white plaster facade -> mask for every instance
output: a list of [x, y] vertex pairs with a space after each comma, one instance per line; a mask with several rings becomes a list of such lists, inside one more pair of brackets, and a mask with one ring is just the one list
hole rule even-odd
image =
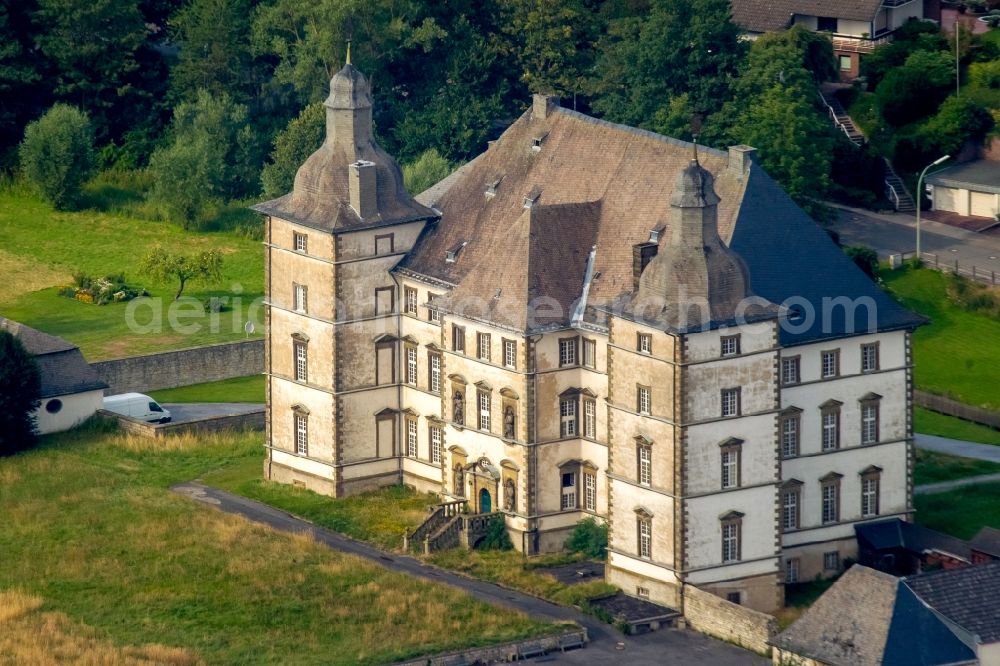
[[48, 397], [41, 400], [40, 406], [34, 413], [39, 434], [46, 434], [68, 430], [78, 425], [95, 414], [103, 405], [103, 389], [80, 392], [73, 394]]

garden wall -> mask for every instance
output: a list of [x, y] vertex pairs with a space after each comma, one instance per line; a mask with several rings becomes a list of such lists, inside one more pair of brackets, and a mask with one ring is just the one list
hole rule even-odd
[[537, 657], [553, 652], [561, 652], [567, 649], [578, 649], [584, 647], [588, 639], [586, 628], [578, 628], [547, 637], [510, 642], [498, 645], [460, 650], [396, 663], [400, 666], [449, 666], [457, 664], [483, 664], [504, 663]]
[[770, 641], [777, 633], [777, 620], [771, 616], [730, 602], [722, 598], [691, 585], [683, 585], [683, 615], [689, 627], [708, 635], [738, 645], [746, 649], [765, 655], [770, 653]]
[[246, 413], [224, 415], [183, 422], [173, 422], [165, 424], [156, 424], [143, 422], [104, 410], [98, 410], [100, 415], [117, 419], [121, 429], [128, 433], [153, 439], [164, 437], [168, 435], [193, 432], [204, 433], [211, 433], [229, 430], [250, 430], [263, 431], [265, 421], [265, 411], [263, 405], [258, 410]]
[[130, 392], [146, 392], [259, 374], [264, 371], [264, 342], [262, 338], [96, 362], [91, 365], [97, 373], [109, 386], [106, 395]]
[[976, 407], [938, 395], [914, 389], [914, 401], [916, 405], [933, 411], [981, 424], [996, 429], [1000, 429], [1000, 413], [985, 409]]

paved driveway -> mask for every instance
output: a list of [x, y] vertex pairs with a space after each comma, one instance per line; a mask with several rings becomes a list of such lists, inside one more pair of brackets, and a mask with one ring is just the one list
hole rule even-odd
[[264, 403], [162, 403], [164, 408], [171, 412], [172, 423], [185, 423], [214, 417], [246, 414], [258, 411], [264, 411]]
[[591, 642], [586, 649], [548, 655], [544, 660], [571, 664], [674, 664], [688, 666], [763, 666], [771, 662], [752, 653], [688, 630], [667, 629], [638, 636], [625, 636], [612, 627], [580, 612], [486, 582], [461, 576], [452, 572], [430, 566], [412, 557], [383, 551], [335, 532], [321, 528], [272, 507], [217, 489], [194, 482], [175, 486], [171, 490], [226, 512], [239, 515], [281, 531], [311, 534], [317, 541], [335, 550], [362, 557], [392, 570], [454, 586], [485, 602], [512, 607], [545, 621], [573, 621], [587, 628]]

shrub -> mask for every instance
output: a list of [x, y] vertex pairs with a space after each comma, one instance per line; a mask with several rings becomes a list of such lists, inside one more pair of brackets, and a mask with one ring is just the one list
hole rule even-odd
[[124, 273], [97, 278], [93, 278], [82, 273], [76, 273], [74, 277], [74, 285], [61, 287], [58, 292], [61, 296], [75, 299], [82, 302], [103, 305], [114, 302], [124, 302], [142, 296], [148, 295], [145, 289], [130, 287], [126, 284]]
[[498, 513], [492, 516], [488, 526], [486, 535], [475, 547], [480, 550], [493, 550], [508, 551], [513, 549], [514, 547], [507, 530], [503, 514]]
[[447, 176], [451, 171], [451, 165], [445, 158], [440, 155], [436, 149], [430, 148], [421, 154], [415, 161], [403, 166], [404, 185], [410, 194], [418, 194], [429, 188]]
[[863, 246], [848, 246], [843, 250], [864, 273], [874, 280], [875, 278], [878, 266], [878, 257], [876, 251], [871, 248]]
[[93, 131], [89, 117], [86, 113], [65, 104], [55, 104], [44, 116], [26, 126], [24, 139], [19, 150], [21, 168], [26, 177], [44, 197], [58, 209], [72, 208], [79, 202], [83, 184], [93, 172], [95, 164]]
[[41, 382], [39, 370], [32, 356], [15, 336], [6, 330], [0, 329], [0, 456], [9, 455], [28, 448], [34, 443], [36, 434], [36, 424], [33, 412], [39, 407], [40, 401]]
[[579, 521], [565, 544], [566, 549], [574, 552], [578, 552], [592, 558], [601, 560], [606, 559], [608, 543], [608, 528], [606, 524], [599, 524], [595, 518], [590, 517]]

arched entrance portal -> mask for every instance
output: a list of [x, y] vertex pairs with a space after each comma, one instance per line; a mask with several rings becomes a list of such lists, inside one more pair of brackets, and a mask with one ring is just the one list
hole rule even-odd
[[492, 512], [492, 499], [490, 493], [487, 489], [484, 488], [480, 490], [479, 501], [479, 513], [488, 513]]

